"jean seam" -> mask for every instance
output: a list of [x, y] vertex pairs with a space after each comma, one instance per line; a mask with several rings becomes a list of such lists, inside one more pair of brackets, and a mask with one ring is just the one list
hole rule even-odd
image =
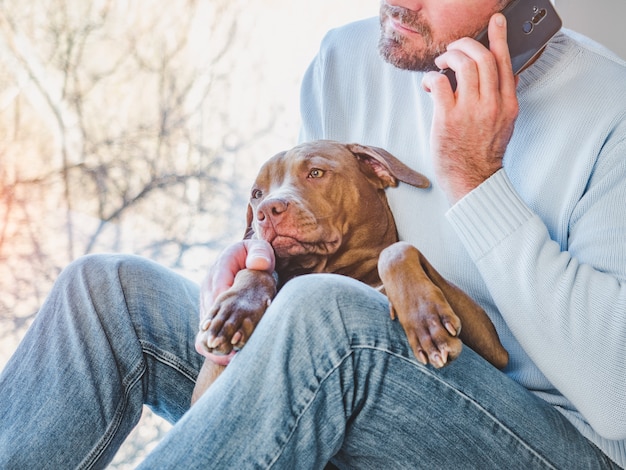
[[105, 450], [108, 446], [119, 429], [125, 415], [126, 409], [128, 406], [131, 389], [138, 384], [146, 369], [145, 363], [140, 361], [129, 376], [128, 379], [123, 380], [122, 384], [124, 392], [123, 396], [111, 422], [108, 426], [106, 431], [92, 450], [78, 466], [77, 468], [83, 468], [85, 469], [92, 468], [94, 464], [102, 455]]
[[197, 379], [198, 372], [193, 368], [178, 360], [178, 357], [171, 353], [155, 346], [154, 344], [140, 340], [140, 342], [143, 353], [149, 355], [159, 362], [173, 368], [191, 381], [195, 383]]
[[[146, 364], [141, 360], [130, 375], [122, 383], [124, 394], [112, 421], [109, 425], [107, 430], [97, 444], [78, 467], [86, 469], [91, 468], [94, 464], [101, 456], [119, 429], [124, 417], [126, 409], [128, 405], [131, 391], [140, 381], [146, 370]], [[193, 382], [196, 380], [196, 376], [191, 369], [180, 363], [172, 354], [154, 347], [151, 343], [140, 341], [143, 353], [151, 356], [156, 360], [173, 368]]]
[[428, 369], [428, 367], [401, 354], [390, 351], [386, 348], [382, 348], [369, 346], [354, 346], [353, 349], [365, 349], [376, 350], [387, 353], [412, 364], [418, 367], [421, 371], [440, 383], [447, 388], [451, 390], [479, 409], [483, 414], [489, 418], [498, 426], [518, 442], [524, 448], [551, 469], [557, 470], [557, 468], [547, 460], [544, 456], [540, 454], [529, 444], [514, 432], [507, 426], [475, 400], [454, 387], [450, 385]]
[[311, 398], [308, 402], [302, 409], [297, 418], [287, 438], [273, 459], [268, 464], [268, 469], [273, 467], [282, 455], [285, 448], [293, 437], [299, 425], [301, 419], [314, 402], [319, 392], [323, 385], [333, 373], [341, 367], [345, 361], [347, 359], [353, 355], [354, 352], [351, 348], [344, 356], [340, 357], [338, 363], [334, 366], [330, 368], [326, 375], [323, 376]]

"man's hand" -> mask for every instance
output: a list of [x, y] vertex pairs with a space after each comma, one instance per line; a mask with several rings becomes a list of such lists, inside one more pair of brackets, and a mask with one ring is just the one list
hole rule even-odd
[[499, 12], [491, 17], [488, 30], [490, 45], [490, 50], [472, 38], [463, 38], [450, 44], [446, 52], [436, 59], [436, 65], [442, 69], [449, 68], [455, 71], [459, 85], [454, 93], [446, 76], [437, 72], [430, 72], [423, 78], [423, 88], [431, 93], [435, 103], [431, 135], [431, 146], [437, 178], [453, 204], [478, 186], [502, 167], [502, 160], [513, 131], [519, 108], [516, 93], [516, 79], [513, 74], [507, 42], [506, 18]]
[[196, 340], [196, 348], [199, 353], [211, 358], [206, 342], [207, 338], [205, 325], [217, 314], [214, 305], [217, 298], [232, 287], [238, 273], [243, 270], [248, 269], [272, 273], [275, 267], [275, 259], [273, 250], [270, 244], [262, 240], [243, 240], [227, 247], [220, 255], [211, 267], [201, 285], [200, 294], [200, 331]]

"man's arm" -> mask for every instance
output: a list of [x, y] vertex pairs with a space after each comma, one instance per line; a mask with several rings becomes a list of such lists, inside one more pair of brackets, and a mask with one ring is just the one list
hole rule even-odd
[[493, 15], [489, 24], [490, 51], [472, 38], [464, 38], [450, 44], [446, 52], [437, 58], [436, 63], [441, 69], [450, 68], [456, 72], [458, 84], [457, 92], [453, 92], [446, 76], [435, 72], [428, 73], [423, 80], [423, 87], [431, 93], [435, 103], [431, 136], [432, 155], [438, 182], [446, 192], [451, 202], [456, 202], [487, 179], [502, 167], [502, 159], [512, 135], [519, 108], [516, 93], [516, 83], [508, 50], [506, 20], [500, 13]]
[[438, 179], [453, 205], [448, 217], [477, 266], [502, 316], [524, 350], [550, 382], [570, 401], [600, 435], [608, 439], [626, 439], [626, 418], [621, 418], [626, 407], [626, 367], [623, 358], [626, 347], [626, 247], [623, 241], [626, 228], [626, 214], [624, 210], [626, 170], [623, 163], [626, 152], [624, 125], [609, 130], [613, 142], [603, 141], [584, 195], [571, 217], [565, 248], [552, 239], [546, 224], [519, 196], [502, 167], [502, 158], [510, 137], [517, 114], [517, 103], [512, 94], [515, 82], [504, 55], [504, 35], [496, 14], [490, 22], [491, 59], [469, 38], [452, 44], [436, 65], [455, 69], [459, 78], [457, 94], [452, 93], [446, 78], [436, 73], [429, 73], [424, 81], [425, 88], [431, 91], [435, 106], [431, 144]]

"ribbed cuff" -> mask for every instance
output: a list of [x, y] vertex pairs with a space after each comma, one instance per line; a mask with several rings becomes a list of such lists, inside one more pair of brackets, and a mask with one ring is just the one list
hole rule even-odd
[[517, 194], [504, 170], [501, 169], [448, 210], [446, 217], [453, 227], [474, 261], [477, 261], [529, 219], [533, 217], [533, 213]]

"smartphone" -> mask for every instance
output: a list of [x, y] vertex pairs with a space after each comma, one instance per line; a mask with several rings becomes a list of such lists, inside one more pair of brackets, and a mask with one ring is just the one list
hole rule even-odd
[[[514, 75], [519, 74], [532, 60], [538, 56], [548, 42], [562, 28], [562, 22], [550, 0], [513, 0], [501, 11], [507, 19], [507, 40], [511, 57]], [[448, 77], [454, 92], [457, 84], [455, 73], [450, 68], [439, 71]], [[487, 27], [474, 38], [489, 48]]]

